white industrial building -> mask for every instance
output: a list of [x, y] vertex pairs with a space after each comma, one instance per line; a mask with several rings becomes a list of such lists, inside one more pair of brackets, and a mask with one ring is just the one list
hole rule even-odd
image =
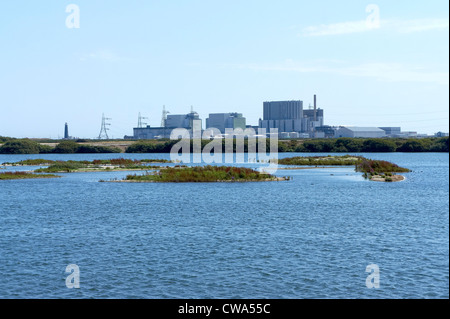
[[360, 138], [377, 138], [386, 137], [386, 132], [382, 129], [375, 127], [340, 127], [340, 128], [336, 130], [335, 137], [340, 138], [338, 137]]

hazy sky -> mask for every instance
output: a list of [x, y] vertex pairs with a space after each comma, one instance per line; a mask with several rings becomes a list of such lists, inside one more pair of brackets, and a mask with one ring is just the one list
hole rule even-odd
[[[317, 93], [319, 107], [324, 109], [326, 125], [401, 126], [404, 131], [416, 131], [430, 134], [439, 131], [449, 132], [449, 6], [447, 0], [411, 1], [371, 1], [229, 0], [224, 1], [206, 0], [138, 1], [68, 0], [24, 1], [2, 1], [0, 12], [0, 136], [61, 138], [67, 121], [72, 136], [93, 138], [99, 135], [102, 112], [112, 118], [110, 136], [117, 138], [132, 134], [132, 128], [137, 125], [139, 111], [149, 118], [148, 123], [153, 126], [160, 126], [163, 104], [173, 114], [189, 112], [192, 104], [203, 120], [209, 113], [241, 111], [249, 124], [256, 125], [263, 112], [263, 102], [275, 100], [303, 100], [306, 109]], [[79, 28], [67, 28], [75, 22], [66, 11], [68, 4], [76, 4], [80, 10]]]

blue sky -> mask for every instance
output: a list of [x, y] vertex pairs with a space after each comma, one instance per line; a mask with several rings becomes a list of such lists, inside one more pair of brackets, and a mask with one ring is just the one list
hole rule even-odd
[[[330, 125], [385, 126], [401, 126], [403, 130], [430, 134], [439, 131], [449, 132], [449, 7], [447, 1], [309, 1], [289, 0], [271, 1], [257, 0], [235, 1], [177, 0], [167, 1], [55, 0], [49, 1], [16, 0], [1, 3], [0, 16], [0, 136], [56, 138], [63, 135], [64, 123], [68, 121], [71, 136], [93, 138], [99, 135], [102, 112], [112, 118], [110, 135], [117, 139], [132, 134], [139, 112], [148, 117], [150, 126], [159, 126], [163, 104], [173, 114], [190, 112], [191, 104], [204, 120], [209, 113], [241, 111], [249, 124], [256, 125], [262, 114], [262, 102], [276, 100], [303, 100], [305, 108], [312, 102], [314, 93], [318, 95], [318, 106], [325, 110], [325, 123]], [[66, 28], [66, 7], [74, 3], [80, 8], [80, 28]], [[367, 24], [373, 21], [375, 11], [365, 12], [370, 3], [379, 9], [379, 25]]]

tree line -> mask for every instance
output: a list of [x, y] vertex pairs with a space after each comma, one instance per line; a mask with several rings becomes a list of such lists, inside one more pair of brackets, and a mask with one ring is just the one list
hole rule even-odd
[[[376, 152], [449, 152], [449, 137], [443, 137], [441, 138], [429, 138], [389, 139], [353, 138], [321, 139], [303, 140], [299, 139], [285, 140], [280, 140], [278, 144], [278, 152], [319, 153], [353, 153]], [[121, 153], [120, 149], [116, 147], [106, 146], [97, 146], [77, 143], [76, 141], [62, 141], [54, 147], [43, 145], [33, 140], [27, 139], [18, 139], [4, 138], [0, 137], [0, 143], [4, 143], [0, 148], [0, 154], [42, 154], [57, 153], [61, 154], [84, 153]], [[172, 140], [144, 140], [133, 143], [126, 149], [125, 153], [170, 153], [174, 145], [180, 141]], [[207, 140], [201, 140], [201, 150], [212, 141]], [[268, 138], [265, 145], [268, 153], [270, 150], [270, 141]], [[248, 141], [244, 140], [244, 152], [248, 152]], [[236, 139], [233, 142], [233, 151], [236, 151], [237, 146]], [[222, 152], [225, 152], [225, 140], [222, 140]], [[191, 141], [191, 151], [193, 148], [193, 141]]]
[[83, 144], [79, 144], [74, 141], [63, 141], [56, 145], [56, 147], [52, 147], [47, 145], [43, 145], [35, 141], [27, 139], [13, 139], [5, 142], [0, 148], [0, 154], [49, 154], [53, 153], [62, 154], [85, 153], [120, 153], [121, 151], [119, 148], [103, 146], [95, 146]]

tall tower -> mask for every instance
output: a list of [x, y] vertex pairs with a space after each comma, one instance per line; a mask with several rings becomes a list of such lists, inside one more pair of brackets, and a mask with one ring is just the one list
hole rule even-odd
[[68, 123], [66, 121], [65, 126], [64, 135], [64, 139], [69, 139]]
[[112, 125], [111, 124], [106, 122], [108, 120], [113, 120], [110, 118], [106, 118], [104, 114], [102, 114], [102, 121], [100, 135], [99, 133], [98, 139], [109, 139], [109, 137], [107, 131], [109, 130], [108, 126]]

